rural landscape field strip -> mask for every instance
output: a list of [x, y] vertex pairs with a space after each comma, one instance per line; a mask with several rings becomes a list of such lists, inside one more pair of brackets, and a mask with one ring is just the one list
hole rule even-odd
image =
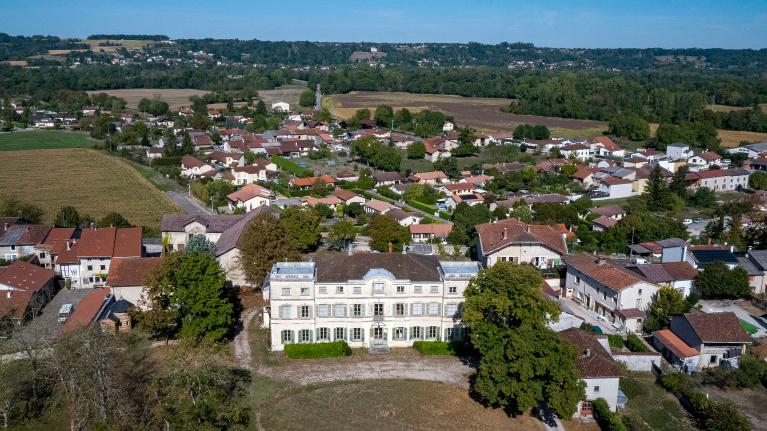
[[115, 89], [88, 91], [90, 95], [102, 93], [121, 98], [125, 100], [128, 108], [137, 109], [139, 101], [144, 98], [151, 99], [160, 99], [168, 103], [171, 108], [176, 108], [184, 106], [190, 106], [189, 98], [193, 96], [200, 96], [209, 92], [195, 89], [177, 89], [137, 88], [135, 89]]
[[86, 134], [61, 131], [22, 131], [24, 132], [0, 133], [0, 151], [33, 150], [46, 149], [87, 148], [91, 148], [96, 145], [102, 145], [104, 143], [90, 138]]
[[133, 224], [158, 229], [163, 214], [179, 211], [165, 195], [125, 162], [95, 150], [78, 148], [57, 150], [36, 150], [5, 152], [0, 158], [0, 197], [11, 196], [39, 206], [45, 211], [45, 221], [52, 222], [58, 209], [64, 206], [73, 206], [82, 214], [88, 214], [98, 219], [113, 211], [119, 212]]

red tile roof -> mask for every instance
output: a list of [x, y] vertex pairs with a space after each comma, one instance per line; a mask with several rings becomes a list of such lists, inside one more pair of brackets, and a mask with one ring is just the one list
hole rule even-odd
[[12, 310], [14, 317], [21, 319], [24, 317], [33, 294], [43, 289], [55, 276], [55, 272], [23, 261], [17, 260], [10, 265], [0, 269], [0, 285], [6, 286], [13, 289], [0, 293], [0, 316]]
[[98, 288], [83, 298], [78, 305], [76, 304], [73, 312], [67, 320], [61, 330], [62, 334], [81, 328], [86, 327], [92, 323], [98, 316], [105, 304], [105, 302], [110, 295], [110, 289], [106, 288]]
[[163, 261], [163, 257], [152, 257], [150, 258], [116, 258], [112, 260], [107, 279], [106, 285], [110, 287], [143, 286], [148, 275], [152, 273]]
[[189, 169], [195, 167], [201, 167], [206, 165], [207, 164], [191, 155], [184, 155], [182, 158], [181, 163], [183, 167]]
[[600, 262], [598, 258], [585, 253], [580, 253], [565, 258], [566, 264], [575, 268], [579, 271], [595, 280], [611, 290], [618, 292], [635, 284], [643, 281], [638, 275], [624, 268], [605, 261]]
[[623, 149], [615, 143], [610, 137], [606, 136], [597, 136], [591, 138], [594, 142], [602, 145], [606, 149], [612, 152], [619, 151]]
[[537, 243], [553, 250], [561, 254], [567, 254], [567, 249], [566, 242], [562, 237], [562, 233], [550, 226], [546, 225], [529, 225], [516, 219], [506, 219], [492, 223], [488, 223], [477, 225], [475, 227], [479, 236], [482, 253], [486, 255], [501, 249], [509, 245], [521, 243]]
[[654, 338], [668, 348], [677, 358], [683, 359], [701, 355], [698, 351], [689, 346], [669, 329], [664, 329], [652, 333]]
[[416, 178], [416, 179], [425, 181], [443, 179], [447, 179], [447, 175], [440, 171], [432, 171], [430, 172], [421, 172], [413, 174], [412, 177]]
[[605, 177], [600, 179], [600, 181], [610, 186], [615, 185], [630, 184], [633, 182], [630, 180], [611, 176], [607, 176]]
[[340, 188], [336, 188], [332, 193], [333, 195], [337, 197], [343, 201], [347, 201], [354, 198], [360, 196], [355, 193], [349, 190], [344, 189]]
[[453, 227], [453, 223], [446, 223], [442, 224], [413, 224], [409, 226], [410, 234], [428, 234], [435, 235], [439, 237], [446, 237], [452, 231]]
[[59, 257], [58, 263], [77, 263], [81, 257], [140, 257], [142, 254], [142, 231], [141, 227], [130, 227], [128, 228], [105, 228], [83, 229], [79, 241], [70, 247], [70, 250], [63, 249]]
[[750, 336], [744, 331], [736, 314], [732, 312], [722, 312], [718, 313], [688, 313], [676, 318], [684, 318], [689, 324], [701, 340], [702, 342], [707, 343], [726, 342], [724, 343], [748, 343], [752, 341]]
[[227, 199], [232, 202], [236, 202], [238, 201], [245, 202], [254, 198], [258, 197], [269, 198], [271, 195], [271, 191], [264, 187], [257, 184], [248, 184], [243, 186], [238, 190], [228, 195], [227, 194]]
[[325, 175], [323, 176], [315, 177], [299, 178], [295, 178], [290, 181], [290, 184], [293, 186], [300, 187], [311, 186], [321, 182], [327, 185], [331, 185], [336, 183], [336, 179], [331, 176]]
[[559, 332], [560, 336], [574, 345], [579, 349], [579, 354], [576, 362], [579, 369], [581, 378], [612, 378], [621, 376], [620, 368], [617, 363], [599, 342], [593, 334], [577, 328], [570, 328], [563, 331]]

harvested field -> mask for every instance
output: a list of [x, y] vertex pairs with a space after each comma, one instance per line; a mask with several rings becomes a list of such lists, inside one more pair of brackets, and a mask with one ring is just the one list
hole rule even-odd
[[0, 62], [0, 64], [6, 64], [12, 66], [24, 67], [28, 66], [28, 62], [25, 60], [8, 60], [6, 61]]
[[270, 90], [258, 90], [258, 95], [264, 102], [269, 109], [272, 103], [275, 103], [281, 101], [285, 102], [291, 105], [291, 109], [299, 106], [299, 99], [302, 92], [308, 89], [308, 86], [298, 85], [286, 85]]
[[349, 118], [357, 109], [366, 108], [373, 110], [379, 105], [390, 105], [395, 109], [406, 108], [414, 112], [427, 109], [440, 111], [454, 118], [459, 125], [467, 125], [482, 131], [495, 132], [510, 132], [516, 125], [524, 123], [545, 125], [550, 128], [556, 128], [574, 130], [602, 128], [606, 128], [606, 122], [570, 119], [529, 115], [512, 114], [501, 112], [501, 108], [509, 105], [512, 99], [484, 98], [466, 97], [450, 95], [414, 94], [407, 93], [385, 92], [352, 92], [347, 94], [326, 96], [323, 103], [333, 114], [343, 118]]
[[[118, 40], [84, 39], [79, 41], [88, 45], [93, 52], [113, 52], [120, 48], [133, 49], [140, 49], [151, 43], [155, 43], [155, 41], [149, 40]], [[111, 44], [116, 44], [119, 46], [99, 46], [100, 43], [104, 43], [107, 42]]]
[[45, 222], [52, 222], [57, 211], [64, 206], [73, 206], [82, 214], [88, 214], [98, 219], [113, 211], [120, 213], [133, 224], [158, 229], [163, 214], [179, 211], [168, 198], [139, 173], [123, 160], [92, 149], [71, 148], [65, 149], [31, 150], [4, 152], [0, 158], [0, 172], [7, 173], [0, 176], [0, 196], [10, 196], [39, 206], [45, 211]]
[[139, 101], [144, 98], [153, 99], [160, 99], [168, 103], [171, 108], [177, 108], [183, 106], [190, 106], [189, 98], [192, 96], [199, 96], [207, 93], [208, 91], [192, 89], [109, 89], [105, 90], [88, 91], [88, 94], [92, 94], [105, 93], [109, 95], [122, 98], [126, 101], [129, 108], [137, 109]]

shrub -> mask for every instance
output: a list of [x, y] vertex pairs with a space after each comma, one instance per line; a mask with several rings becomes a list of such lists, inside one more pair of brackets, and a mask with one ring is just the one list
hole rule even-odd
[[710, 406], [703, 422], [703, 429], [714, 430], [741, 431], [740, 430], [746, 431], [752, 429], [750, 421], [732, 402], [710, 402]]
[[676, 394], [680, 393], [685, 392], [688, 386], [688, 378], [686, 374], [676, 372], [678, 373], [668, 373], [663, 375], [660, 379], [660, 384], [663, 388], [672, 393]]
[[451, 355], [453, 356], [462, 354], [466, 350], [467, 346], [464, 343], [436, 341], [415, 341], [413, 344], [413, 348], [423, 355]]
[[608, 335], [608, 341], [611, 348], [620, 349], [622, 349], [625, 345], [624, 341], [622, 337], [617, 335]]
[[352, 353], [351, 349], [345, 341], [341, 340], [340, 341], [320, 343], [304, 344], [290, 344], [285, 346], [285, 353], [289, 358], [298, 359], [310, 359], [345, 356], [350, 356]]
[[617, 414], [611, 411], [606, 401], [602, 398], [599, 398], [593, 402], [594, 417], [602, 430], [607, 431], [627, 431], [627, 429]]
[[648, 350], [646, 346], [643, 342], [637, 335], [633, 334], [629, 334], [627, 338], [625, 343], [629, 350], [633, 352], [647, 352]]
[[385, 186], [381, 186], [376, 189], [379, 194], [387, 198], [395, 200], [395, 201], [401, 199], [401, 196], [392, 191], [389, 187]]
[[433, 214], [437, 212], [437, 208], [433, 206], [429, 205], [426, 204], [416, 200], [410, 200], [407, 201], [408, 204], [418, 209], [427, 213], [428, 214]]

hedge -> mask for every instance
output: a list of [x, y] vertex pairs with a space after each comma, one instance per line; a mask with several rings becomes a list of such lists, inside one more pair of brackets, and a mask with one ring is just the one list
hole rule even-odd
[[350, 356], [352, 353], [351, 349], [345, 341], [341, 340], [340, 341], [319, 343], [297, 344], [287, 344], [284, 349], [287, 356], [294, 359], [310, 359], [345, 356]]
[[423, 355], [449, 355], [454, 356], [463, 354], [467, 349], [466, 344], [457, 342], [431, 341], [416, 341], [412, 344], [414, 349]]
[[647, 352], [648, 350], [646, 346], [639, 337], [635, 334], [629, 334], [625, 342], [626, 346], [630, 351], [635, 352]]
[[418, 209], [427, 213], [428, 214], [433, 215], [436, 211], [437, 213], [437, 208], [433, 206], [428, 205], [419, 201], [412, 199], [407, 201], [408, 204]]
[[593, 402], [593, 411], [595, 419], [599, 425], [601, 430], [606, 431], [627, 431], [627, 427], [623, 423], [619, 416], [609, 408], [609, 406], [604, 398], [599, 398]]
[[610, 347], [617, 349], [622, 349], [625, 345], [624, 341], [622, 337], [618, 335], [608, 335], [608, 340]]
[[389, 187], [385, 186], [381, 186], [376, 189], [379, 194], [387, 198], [395, 200], [400, 200], [401, 196], [392, 191]]
[[279, 156], [272, 156], [271, 161], [281, 169], [297, 177], [302, 178], [314, 176], [314, 172], [308, 168], [304, 168], [289, 160]]

